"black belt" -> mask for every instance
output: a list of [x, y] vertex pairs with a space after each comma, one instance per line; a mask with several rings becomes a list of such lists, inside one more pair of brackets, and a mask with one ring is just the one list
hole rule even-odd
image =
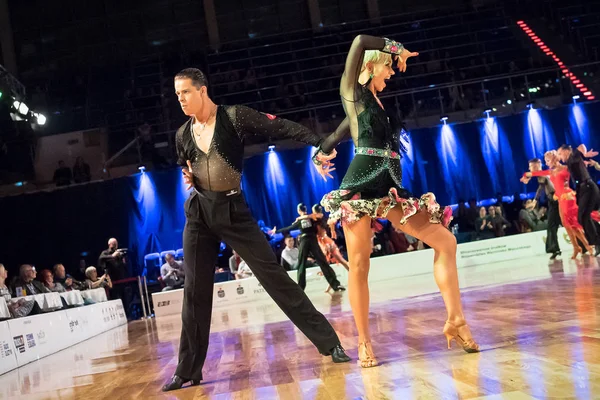
[[205, 190], [197, 188], [194, 188], [194, 191], [200, 196], [212, 200], [225, 199], [236, 196], [240, 195], [242, 192], [240, 187], [238, 187], [227, 191], [219, 192]]
[[586, 180], [579, 181], [577, 182], [577, 186], [579, 187], [584, 185], [586, 184], [593, 183], [595, 182], [591, 179], [584, 179]]

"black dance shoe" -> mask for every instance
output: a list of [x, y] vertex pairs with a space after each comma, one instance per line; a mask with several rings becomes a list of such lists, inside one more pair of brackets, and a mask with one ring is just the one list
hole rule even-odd
[[183, 385], [187, 383], [187, 382], [191, 382], [192, 383], [188, 386], [195, 386], [200, 385], [200, 380], [190, 380], [182, 378], [176, 375], [174, 375], [171, 380], [171, 381], [166, 384], [162, 387], [162, 391], [164, 392], [181, 389]]
[[560, 254], [561, 256], [561, 252], [559, 251], [558, 251], [556, 252], [555, 252], [551, 255], [550, 260], [555, 260]]
[[334, 287], [334, 291], [345, 291], [346, 289], [346, 288], [340, 285], [338, 285], [335, 289]]
[[334, 363], [342, 363], [351, 361], [351, 358], [347, 355], [346, 354], [344, 349], [341, 345], [340, 343], [333, 348], [331, 349], [326, 353], [321, 353], [325, 356], [331, 356]]

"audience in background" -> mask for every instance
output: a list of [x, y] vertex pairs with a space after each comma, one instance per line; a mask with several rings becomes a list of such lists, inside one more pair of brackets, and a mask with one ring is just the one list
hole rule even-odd
[[236, 279], [243, 279], [248, 278], [253, 276], [253, 274], [247, 263], [243, 260], [242, 260], [240, 264], [237, 272], [235, 275]]
[[[296, 270], [298, 267], [299, 249], [295, 245], [295, 239], [291, 236], [286, 236], [284, 239], [285, 247], [281, 253], [282, 265], [286, 270]], [[313, 266], [309, 264], [307, 267]]]
[[70, 275], [66, 273], [66, 270], [63, 264], [55, 264], [53, 267], [54, 277], [54, 281], [61, 284], [67, 291], [74, 290], [83, 290], [87, 289], [86, 285], [82, 282], [77, 281]]
[[41, 280], [43, 284], [49, 291], [61, 293], [66, 291], [64, 287], [59, 283], [55, 282], [54, 281], [53, 275], [51, 271], [47, 269], [41, 271]]
[[238, 272], [239, 266], [242, 260], [238, 253], [234, 250], [233, 249], [233, 254], [229, 259], [229, 266], [231, 274], [235, 275]]
[[12, 283], [11, 288], [12, 293], [16, 297], [25, 296], [43, 293], [49, 293], [50, 291], [40, 282], [34, 279], [36, 278], [37, 274], [33, 266], [28, 264], [22, 264], [19, 270], [19, 277]]
[[[477, 235], [476, 240], [488, 239], [494, 237], [494, 230], [492, 222], [492, 217], [487, 215], [486, 208], [481, 206], [479, 210], [479, 215], [475, 222], [475, 226]], [[495, 209], [491, 208], [494, 213], [495, 215]]]
[[184, 284], [185, 272], [182, 263], [178, 262], [172, 254], [168, 253], [165, 257], [165, 262], [162, 266], [160, 270], [161, 276], [165, 286], [162, 291], [174, 290], [172, 289], [181, 288]]
[[97, 269], [93, 266], [91, 266], [86, 269], [85, 273], [87, 278], [86, 280], [87, 286], [91, 289], [100, 288], [98, 287], [107, 288], [112, 288], [112, 283], [111, 279], [109, 275], [105, 274], [100, 277], [98, 277]]
[[535, 209], [536, 203], [534, 200], [528, 199], [523, 203], [523, 207], [519, 213], [519, 220], [522, 225], [522, 231], [527, 232], [545, 230], [547, 229], [547, 221], [542, 220], [543, 215], [539, 211]]
[[73, 175], [73, 179], [75, 183], [79, 183], [90, 182], [91, 178], [90, 166], [84, 162], [82, 157], [77, 157], [74, 165], [72, 169]]
[[494, 233], [496, 237], [502, 237], [506, 235], [506, 229], [511, 227], [511, 223], [503, 216], [503, 208], [499, 206], [489, 207], [494, 210], [494, 216], [492, 219], [492, 224]]
[[58, 168], [54, 171], [53, 182], [58, 186], [66, 186], [71, 184], [72, 176], [71, 169], [66, 166], [64, 161], [60, 160], [58, 163]]
[[8, 273], [6, 269], [3, 264], [0, 263], [0, 297], [3, 297], [7, 302], [12, 298], [11, 293], [9, 289], [6, 285], [6, 280], [8, 276]]

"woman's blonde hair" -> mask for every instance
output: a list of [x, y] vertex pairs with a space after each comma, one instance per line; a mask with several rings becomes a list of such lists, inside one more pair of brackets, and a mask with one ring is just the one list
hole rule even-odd
[[546, 152], [545, 151], [544, 157], [545, 159], [548, 158], [555, 161], [558, 159], [558, 154], [556, 150], [550, 150]]
[[364, 56], [361, 71], [362, 73], [367, 67], [367, 63], [378, 64], [392, 65], [392, 58], [391, 54], [385, 53], [378, 50], [368, 50], [364, 52]]

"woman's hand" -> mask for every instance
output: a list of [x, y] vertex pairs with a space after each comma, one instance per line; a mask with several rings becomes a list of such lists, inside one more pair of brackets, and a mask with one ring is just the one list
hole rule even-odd
[[409, 58], [418, 56], [420, 54], [417, 52], [411, 52], [405, 48], [401, 53], [400, 55], [396, 56], [397, 68], [398, 66], [399, 72], [406, 72], [407, 66], [407, 61]]
[[187, 186], [186, 185], [186, 190], [190, 190], [194, 186], [193, 181], [193, 176], [192, 165], [190, 160], [187, 160], [187, 164], [188, 168], [183, 168], [182, 170], [184, 177], [184, 182]]

